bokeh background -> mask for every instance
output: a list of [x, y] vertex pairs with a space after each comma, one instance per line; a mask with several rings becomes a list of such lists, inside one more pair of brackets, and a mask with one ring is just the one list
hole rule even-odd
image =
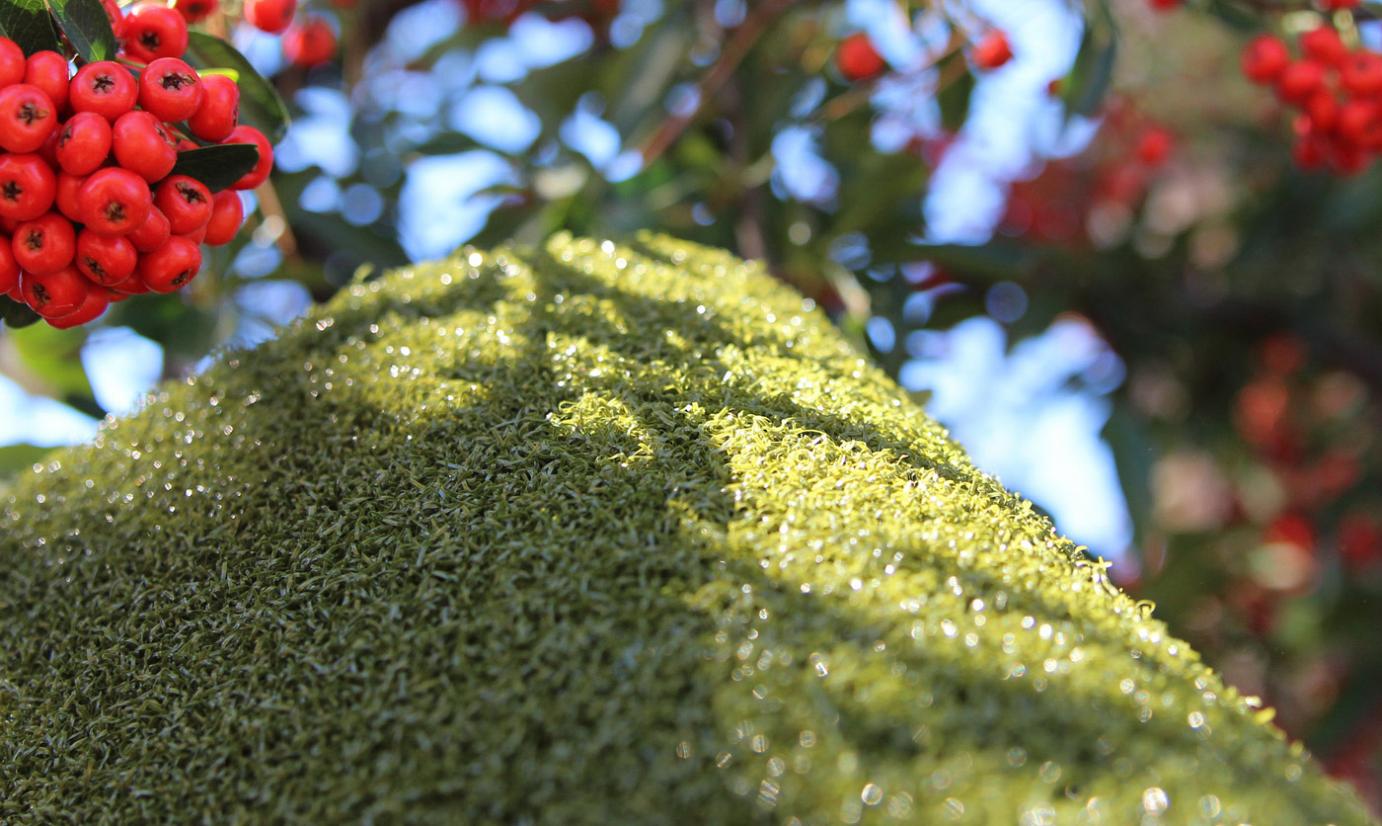
[[[978, 464], [1049, 512], [1061, 530], [1110, 563], [1113, 574], [1242, 690], [1277, 710], [1277, 721], [1382, 811], [1382, 410], [1382, 174], [1305, 174], [1291, 163], [1289, 115], [1238, 73], [1238, 51], [1257, 30], [1303, 31], [1324, 19], [1308, 6], [1248, 0], [1173, 3], [976, 0], [957, 2], [726, 0], [311, 0], [340, 36], [339, 60], [309, 72], [286, 63], [278, 39], [242, 26], [233, 41], [289, 100], [295, 120], [277, 151], [274, 193], [237, 243], [215, 252], [192, 288], [177, 296], [133, 298], [86, 330], [0, 330], [0, 483], [57, 446], [90, 439], [102, 417], [135, 411], [157, 382], [197, 372], [222, 349], [251, 347], [367, 269], [438, 257], [467, 242], [535, 241], [558, 229], [615, 237], [650, 227], [758, 257], [832, 316], [970, 449]], [[841, 39], [863, 31], [888, 63], [881, 77], [850, 80], [835, 62]], [[990, 72], [972, 65], [969, 44], [995, 27], [1007, 33], [1015, 58]], [[1382, 48], [1382, 26], [1363, 8], [1334, 19], [1364, 44]]]

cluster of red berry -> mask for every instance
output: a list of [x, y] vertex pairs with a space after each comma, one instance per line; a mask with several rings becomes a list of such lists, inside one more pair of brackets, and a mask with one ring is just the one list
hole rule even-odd
[[[337, 37], [330, 24], [321, 17], [303, 15], [304, 19], [294, 22], [297, 15], [297, 0], [245, 0], [243, 7], [243, 19], [254, 27], [271, 34], [282, 34], [282, 45], [284, 56], [290, 63], [303, 68], [310, 68], [327, 63], [333, 59], [337, 50]], [[198, 22], [216, 10], [219, 0], [175, 0], [175, 6], [189, 22]]]
[[[836, 66], [842, 76], [851, 83], [872, 80], [885, 72], [887, 64], [866, 33], [856, 32], [842, 40], [836, 52]], [[986, 34], [973, 44], [970, 50], [970, 59], [975, 67], [983, 71], [996, 69], [1008, 63], [1014, 56], [1005, 32], [999, 29], [990, 29]]]
[[1329, 169], [1342, 175], [1360, 172], [1382, 149], [1382, 54], [1360, 47], [1350, 48], [1335, 28], [1326, 24], [1303, 33], [1298, 41], [1300, 56], [1295, 58], [1285, 42], [1275, 36], [1261, 35], [1248, 43], [1241, 56], [1242, 71], [1252, 82], [1273, 87], [1279, 100], [1299, 111], [1294, 123], [1296, 138], [1293, 154], [1298, 166], [1307, 169]]
[[[70, 79], [68, 59], [55, 51], [39, 51], [27, 57], [13, 41], [0, 39], [0, 192], [0, 293], [26, 304], [55, 327], [72, 327], [100, 317], [110, 303], [141, 292], [173, 292], [196, 276], [201, 266], [201, 244], [222, 245], [233, 239], [243, 220], [243, 204], [235, 190], [255, 188], [269, 176], [273, 160], [271, 143], [261, 131], [239, 123], [239, 89], [231, 78], [217, 74], [200, 75], [181, 58], [188, 44], [186, 20], [170, 8], [152, 5], [137, 7], [126, 17], [115, 17], [126, 62], [100, 61], [86, 63]], [[198, 179], [173, 172], [182, 151], [199, 149], [192, 136], [206, 143], [255, 145], [259, 161], [227, 190], [214, 194]]]

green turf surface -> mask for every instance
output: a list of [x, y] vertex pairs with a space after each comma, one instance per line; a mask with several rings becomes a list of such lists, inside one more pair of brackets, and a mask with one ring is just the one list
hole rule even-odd
[[540, 250], [471, 251], [353, 287], [256, 352], [229, 354], [198, 379], [165, 388], [139, 416], [106, 425], [94, 445], [65, 452], [0, 496], [0, 822], [858, 823], [1367, 823], [1361, 808], [1233, 691], [1025, 503], [976, 470], [942, 430], [795, 293], [725, 254], [651, 236], [624, 247], [559, 237]]

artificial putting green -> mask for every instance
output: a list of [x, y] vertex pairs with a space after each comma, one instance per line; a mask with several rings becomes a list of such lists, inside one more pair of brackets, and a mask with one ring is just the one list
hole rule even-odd
[[538, 250], [471, 251], [354, 286], [257, 351], [228, 354], [198, 378], [163, 389], [139, 416], [106, 424], [93, 445], [60, 453], [0, 497], [0, 822], [858, 823], [991, 824], [1159, 823], [1362, 824], [1363, 809], [1167, 630], [1026, 503], [977, 470], [946, 434], [797, 295], [755, 267], [718, 252], [650, 235], [625, 246], [559, 237]]

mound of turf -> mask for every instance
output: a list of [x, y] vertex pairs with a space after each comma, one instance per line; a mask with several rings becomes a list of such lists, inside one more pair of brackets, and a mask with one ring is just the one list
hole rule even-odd
[[647, 236], [628, 247], [558, 237], [539, 250], [472, 251], [352, 287], [274, 341], [161, 392], [138, 417], [106, 424], [93, 446], [69, 451], [15, 483], [0, 517], [0, 822], [179, 822], [836, 823], [1366, 823], [1364, 811], [1219, 678], [1032, 509], [975, 468], [945, 434], [793, 292], [726, 254]]

